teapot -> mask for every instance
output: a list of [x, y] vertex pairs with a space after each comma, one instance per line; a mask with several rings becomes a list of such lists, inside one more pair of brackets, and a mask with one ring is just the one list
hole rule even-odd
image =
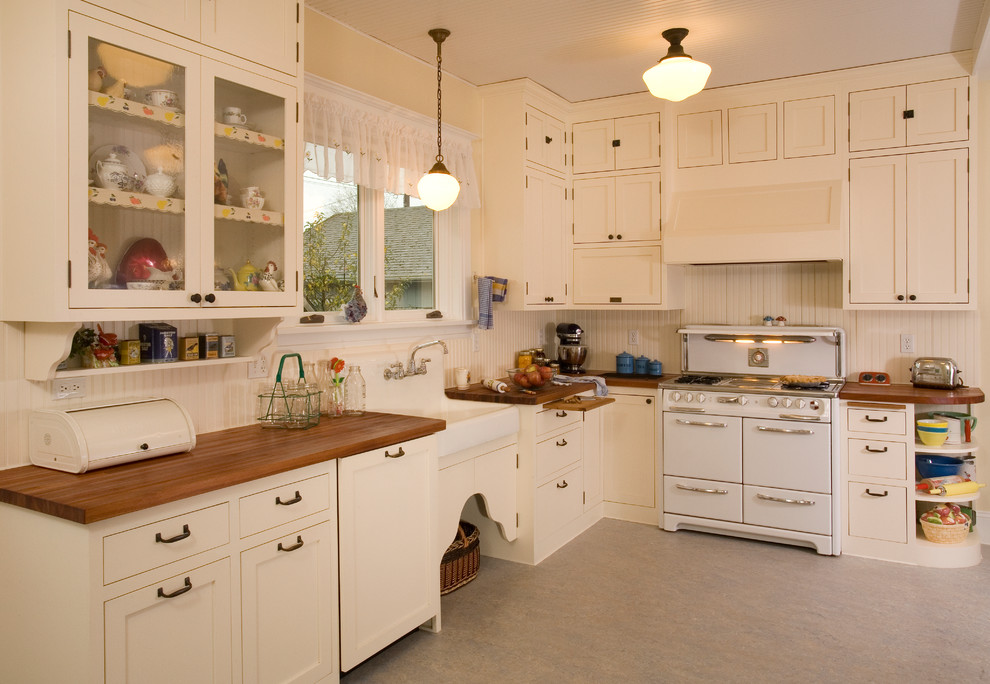
[[99, 183], [103, 188], [125, 190], [131, 188], [131, 179], [126, 164], [118, 158], [114, 152], [111, 152], [106, 159], [97, 161], [95, 167]]
[[244, 265], [235, 273], [232, 269], [228, 269], [228, 274], [231, 278], [233, 283], [234, 289], [240, 291], [256, 291], [259, 289], [258, 282], [258, 270], [251, 262], [249, 258]]

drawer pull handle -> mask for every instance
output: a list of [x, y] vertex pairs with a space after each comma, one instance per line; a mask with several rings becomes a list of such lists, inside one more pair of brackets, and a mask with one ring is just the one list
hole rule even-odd
[[718, 397], [717, 399], [718, 403], [723, 403], [730, 404], [728, 403], [742, 404], [743, 402], [741, 396], [736, 396], [732, 397]]
[[556, 417], [565, 417], [568, 415], [566, 411], [562, 410], [560, 410], [555, 413]]
[[170, 599], [181, 595], [192, 589], [192, 585], [189, 577], [185, 577], [183, 586], [171, 593], [166, 593], [162, 587], [159, 587], [157, 591], [157, 597], [162, 598]]
[[286, 547], [280, 542], [278, 543], [277, 548], [278, 551], [292, 552], [300, 548], [304, 545], [304, 541], [302, 540], [301, 536], [297, 536], [297, 543], [291, 546]]
[[556, 486], [557, 488], [562, 489], [568, 487], [568, 482], [567, 484], [566, 480], [562, 480], [563, 484], [557, 483]]
[[869, 422], [887, 422], [888, 418], [887, 416], [884, 416], [880, 418], [871, 418], [868, 413], [865, 416], [865, 420]]
[[818, 416], [806, 416], [795, 414], [779, 414], [778, 417], [782, 419], [797, 420], [816, 422], [822, 422]]
[[684, 425], [708, 427], [712, 427], [723, 428], [727, 427], [727, 424], [719, 422], [714, 422], [694, 421], [683, 419], [676, 419], [676, 423]]
[[191, 534], [188, 524], [183, 524], [182, 533], [167, 539], [163, 538], [160, 532], [156, 534], [155, 539], [156, 543], [164, 543], [168, 544], [176, 542], [189, 537]]
[[889, 448], [885, 447], [878, 449], [874, 449], [868, 445], [865, 447], [865, 451], [872, 453], [885, 453], [889, 450], [887, 449]]
[[676, 488], [683, 490], [696, 492], [710, 494], [715, 494], [724, 495], [728, 494], [728, 490], [718, 489], [710, 489], [693, 487], [681, 484], [675, 484]]
[[561, 447], [565, 446], [568, 444], [565, 437], [561, 439], [563, 440], [556, 442], [556, 446]]
[[888, 496], [889, 492], [885, 489], [882, 494], [880, 493], [876, 493], [872, 492], [868, 487], [865, 491], [866, 494], [871, 496], [878, 497], [884, 497]]
[[401, 457], [406, 454], [401, 446], [396, 454], [390, 454], [386, 449], [385, 454], [385, 458], [397, 458]]
[[283, 501], [279, 496], [276, 496], [275, 503], [277, 505], [289, 506], [298, 503], [302, 501], [302, 497], [300, 491], [296, 490], [294, 498]]
[[768, 496], [757, 492], [757, 498], [762, 500], [771, 501], [789, 504], [803, 505], [810, 506], [815, 505], [816, 502], [812, 500], [792, 499]]
[[759, 425], [756, 426], [757, 430], [768, 432], [783, 433], [792, 434], [813, 435], [815, 430], [807, 429], [801, 429], [779, 428]]

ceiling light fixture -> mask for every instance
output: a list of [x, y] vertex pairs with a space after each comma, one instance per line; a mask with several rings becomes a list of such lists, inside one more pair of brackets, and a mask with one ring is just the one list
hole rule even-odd
[[701, 91], [704, 87], [711, 72], [711, 67], [704, 63], [694, 60], [684, 52], [681, 42], [689, 32], [684, 28], [671, 28], [662, 33], [663, 38], [670, 42], [670, 46], [665, 57], [643, 74], [643, 79], [652, 95], [672, 101], [681, 101]]
[[459, 184], [457, 180], [447, 169], [443, 162], [441, 125], [442, 103], [441, 76], [441, 44], [450, 35], [450, 31], [442, 28], [436, 28], [428, 32], [437, 45], [437, 143], [438, 151], [435, 165], [420, 180], [417, 187], [420, 197], [427, 206], [435, 211], [442, 211], [449, 207], [457, 198], [459, 191]]

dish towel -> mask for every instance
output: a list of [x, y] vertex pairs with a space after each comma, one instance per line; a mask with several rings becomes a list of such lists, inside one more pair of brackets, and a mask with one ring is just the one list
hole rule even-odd
[[478, 277], [478, 303], [479, 309], [478, 328], [485, 330], [493, 328], [493, 312], [492, 302], [493, 282], [491, 278], [485, 277]]
[[487, 278], [491, 280], [493, 284], [492, 287], [492, 302], [504, 302], [506, 297], [508, 280], [505, 278], [501, 278], [489, 276]]
[[596, 384], [595, 395], [600, 397], [604, 397], [608, 396], [608, 388], [605, 379], [600, 376], [593, 376], [589, 375], [581, 376], [556, 375], [553, 381], [554, 384], [564, 385], [576, 383], [585, 383], [592, 382]]

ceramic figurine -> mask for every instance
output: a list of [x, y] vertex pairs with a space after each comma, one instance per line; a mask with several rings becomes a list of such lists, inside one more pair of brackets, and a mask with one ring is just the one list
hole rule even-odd
[[116, 80], [116, 81], [103, 89], [103, 93], [115, 98], [126, 99], [127, 87], [126, 81], [122, 80]]
[[355, 293], [351, 300], [344, 305], [343, 312], [347, 321], [352, 323], [356, 323], [360, 321], [366, 316], [368, 307], [363, 297], [360, 286], [354, 285]]
[[90, 71], [88, 75], [88, 87], [90, 91], [100, 92], [105, 78], [107, 74], [106, 70], [101, 66], [98, 67]]
[[274, 261], [269, 260], [264, 269], [258, 277], [258, 284], [261, 290], [273, 292], [281, 291], [277, 277], [278, 269]]
[[88, 268], [88, 276], [89, 286], [91, 289], [102, 288], [108, 284], [112, 278], [113, 274], [111, 269], [106, 259], [107, 246], [100, 243], [98, 237], [89, 229]]
[[228, 197], [228, 174], [226, 165], [223, 159], [219, 159], [215, 168], [214, 188], [215, 204], [227, 205]]

